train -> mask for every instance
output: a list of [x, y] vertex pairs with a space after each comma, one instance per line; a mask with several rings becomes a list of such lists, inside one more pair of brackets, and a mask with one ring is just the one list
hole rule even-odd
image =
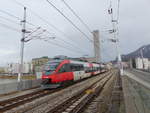
[[104, 68], [105, 67], [100, 65], [102, 64], [96, 63], [91, 63], [83, 61], [77, 61], [69, 59], [65, 59], [61, 60], [57, 59], [56, 60], [48, 61], [45, 65], [43, 69], [42, 76], [42, 80], [41, 87], [45, 89], [52, 88], [57, 88], [63, 86], [65, 84], [73, 83], [74, 82], [90, 77], [106, 71]]

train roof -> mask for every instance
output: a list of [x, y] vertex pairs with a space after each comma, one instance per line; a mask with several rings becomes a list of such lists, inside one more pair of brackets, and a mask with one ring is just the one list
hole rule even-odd
[[48, 62], [48, 63], [57, 62], [67, 61], [66, 60], [71, 62], [69, 63], [72, 63], [82, 64], [89, 63], [87, 64], [91, 63], [89, 64], [101, 65], [98, 63], [93, 63], [85, 61], [76, 60], [70, 59], [58, 60], [59, 59], [55, 60], [57, 59], [49, 61]]

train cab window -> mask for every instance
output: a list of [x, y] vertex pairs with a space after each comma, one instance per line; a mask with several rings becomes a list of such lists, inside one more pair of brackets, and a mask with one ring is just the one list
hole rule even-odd
[[53, 72], [55, 71], [59, 64], [59, 62], [50, 62], [49, 64], [49, 62], [45, 65], [44, 66], [43, 70], [45, 73], [45, 75], [49, 75]]
[[69, 72], [70, 71], [70, 67], [69, 64], [65, 64], [59, 69], [59, 73], [64, 72]]

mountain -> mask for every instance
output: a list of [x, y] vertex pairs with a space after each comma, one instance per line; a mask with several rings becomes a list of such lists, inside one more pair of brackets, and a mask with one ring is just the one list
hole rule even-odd
[[143, 52], [143, 57], [145, 58], [149, 58], [150, 60], [150, 43], [149, 45], [145, 45], [141, 47], [135, 51], [130, 53], [126, 55], [122, 55], [122, 60], [125, 61], [126, 61], [132, 58], [141, 57], [141, 56]]

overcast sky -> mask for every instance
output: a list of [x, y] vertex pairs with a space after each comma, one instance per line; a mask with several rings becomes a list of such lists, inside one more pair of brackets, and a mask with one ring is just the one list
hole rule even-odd
[[[83, 35], [77, 30], [61, 15], [44, 0], [16, 0], [26, 6], [27, 6], [27, 21], [35, 25], [34, 26], [27, 24], [27, 30], [32, 31], [40, 27], [47, 30], [49, 33], [45, 32], [42, 36], [51, 37], [55, 37], [55, 39], [50, 39], [49, 43], [42, 40], [32, 40], [25, 44], [25, 53], [24, 57], [25, 61], [29, 61], [33, 58], [44, 56], [52, 57], [58, 55], [64, 55], [73, 57], [77, 57], [87, 55], [91, 57], [94, 55], [93, 50], [93, 46], [91, 42]], [[149, 0], [120, 0], [120, 6], [119, 29], [119, 37], [120, 41], [121, 53], [124, 54], [131, 52], [135, 50], [141, 46], [146, 44], [150, 44], [150, 26], [149, 22], [150, 18], [150, 6], [149, 8], [150, 3]], [[84, 21], [90, 28], [92, 30], [100, 30], [100, 39], [105, 41], [101, 44], [102, 58], [103, 61], [113, 60], [116, 57], [115, 46], [111, 43], [106, 40], [112, 37], [106, 32], [106, 31], [112, 28], [111, 25], [110, 15], [108, 15], [107, 11], [110, 4], [110, 0], [65, 0]], [[14, 62], [19, 62], [20, 46], [21, 32], [18, 31], [21, 29], [20, 21], [4, 13], [0, 12], [0, 65], [4, 65], [5, 63]], [[23, 18], [23, 7], [19, 5], [14, 2], [15, 0], [0, 0], [0, 9], [20, 18]], [[69, 18], [87, 35], [92, 39], [92, 35], [80, 22], [66, 7], [61, 0], [50, 0]], [[117, 5], [117, 0], [112, 0], [113, 4], [113, 8], [116, 9]], [[60, 30], [64, 33], [61, 33], [57, 30], [52, 27], [51, 24], [57, 27]], [[47, 21], [45, 22], [35, 15], [39, 15], [43, 19]], [[64, 47], [58, 47], [55, 43]], [[10, 18], [11, 22], [7, 20]], [[116, 10], [113, 12], [116, 13]]]

